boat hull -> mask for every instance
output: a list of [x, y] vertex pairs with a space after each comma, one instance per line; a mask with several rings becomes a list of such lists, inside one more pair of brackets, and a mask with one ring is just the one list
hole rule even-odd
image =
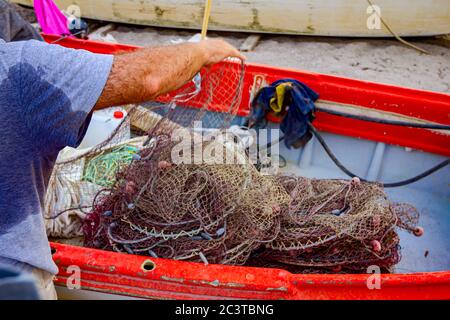
[[[205, 266], [201, 264], [163, 259], [155, 259], [141, 256], [129, 255], [58, 244], [51, 244], [54, 251], [54, 258], [60, 269], [55, 284], [61, 287], [67, 287], [74, 275], [73, 267], [68, 271], [69, 266], [79, 266], [81, 274], [81, 289], [103, 293], [106, 295], [100, 295], [81, 291], [64, 289], [59, 291], [67, 298], [84, 298], [95, 297], [112, 298], [116, 295], [152, 299], [314, 299], [330, 299], [334, 300], [351, 299], [450, 299], [450, 271], [407, 274], [382, 274], [380, 281], [381, 285], [379, 289], [369, 289], [368, 284], [372, 280], [368, 274], [350, 275], [330, 275], [322, 274], [314, 275], [292, 274], [284, 270], [216, 265]], [[146, 270], [145, 263], [154, 265], [152, 270]]]
[[[356, 37], [392, 37], [392, 34], [379, 20], [376, 12], [370, 9], [368, 1], [330, 0], [285, 0], [282, 5], [277, 1], [253, 0], [249, 1], [229, 0], [221, 0], [213, 2], [209, 26], [209, 30], [261, 33]], [[100, 20], [150, 26], [195, 29], [201, 29], [203, 16], [204, 0], [175, 1], [171, 0], [147, 0], [143, 1], [123, 0], [54, 0], [62, 11], [73, 4], [79, 6], [81, 17]], [[380, 0], [375, 3], [380, 9], [380, 14], [394, 32], [401, 36], [426, 36], [450, 33], [450, 2], [446, 0], [435, 0], [431, 6], [428, 1], [416, 0]], [[13, 0], [13, 2], [31, 6], [33, 0]]]

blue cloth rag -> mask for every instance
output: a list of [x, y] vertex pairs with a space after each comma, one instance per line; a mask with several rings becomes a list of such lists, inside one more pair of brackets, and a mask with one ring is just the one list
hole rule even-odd
[[294, 147], [299, 147], [312, 137], [309, 131], [308, 122], [314, 119], [315, 104], [313, 103], [320, 97], [317, 93], [301, 82], [293, 79], [282, 79], [274, 82], [269, 86], [262, 88], [253, 101], [249, 122], [251, 126], [263, 122], [267, 113], [272, 110], [271, 105], [271, 100], [276, 99], [277, 95], [276, 89], [279, 85], [288, 84], [283, 99], [284, 108], [277, 114], [285, 115], [280, 125], [280, 129], [284, 134], [285, 145], [289, 148]]

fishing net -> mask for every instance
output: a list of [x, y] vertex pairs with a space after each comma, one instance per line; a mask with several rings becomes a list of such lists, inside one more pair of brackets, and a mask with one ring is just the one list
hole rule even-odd
[[141, 137], [130, 138], [130, 120], [135, 114], [135, 108], [128, 107], [129, 112], [113, 132], [109, 138], [94, 146], [82, 149], [76, 149], [67, 147], [60, 152], [57, 159], [48, 184], [44, 202], [44, 212], [46, 232], [49, 237], [70, 238], [83, 235], [82, 230], [82, 221], [91, 208], [94, 197], [100, 190], [114, 183], [117, 171], [130, 162], [133, 154], [143, 145], [145, 138]]
[[[279, 215], [279, 205], [288, 194], [276, 191], [273, 197], [266, 197], [267, 193], [274, 191], [273, 178], [261, 176], [250, 162], [244, 150], [223, 130], [228, 128], [239, 107], [243, 82], [243, 65], [239, 63], [230, 63], [216, 66], [202, 73], [188, 87], [176, 93], [167, 105], [153, 105], [151, 110], [162, 114], [161, 120], [147, 132], [148, 139], [138, 158], [118, 174], [115, 186], [100, 193], [94, 202], [94, 207], [85, 224], [85, 242], [87, 246], [131, 253], [147, 254], [156, 257], [230, 264], [244, 264], [250, 255], [261, 243], [273, 240], [273, 235], [278, 233], [279, 224], [271, 217]], [[213, 129], [214, 135], [206, 135], [196, 126], [200, 121], [203, 129]], [[176, 157], [183, 159], [182, 163], [173, 164], [174, 152]]]
[[418, 213], [413, 207], [405, 204], [394, 204], [389, 201], [380, 185], [362, 182], [357, 177], [349, 181], [337, 180], [322, 180], [288, 176], [279, 176], [278, 180], [289, 194], [291, 200], [287, 209], [282, 212], [280, 232], [275, 240], [265, 246], [264, 250], [254, 255], [252, 263], [257, 265], [276, 266], [297, 272], [366, 272], [368, 266], [374, 265], [387, 270], [400, 261], [399, 239], [395, 228], [400, 227], [408, 231], [417, 233]]
[[[45, 199], [44, 212], [47, 233], [50, 237], [69, 238], [76, 236], [82, 236], [81, 224], [86, 215], [91, 209], [94, 198], [101, 189], [113, 186], [115, 182], [117, 173], [137, 156], [137, 151], [151, 140], [152, 144], [156, 141], [161, 142], [173, 138], [172, 132], [180, 128], [191, 128], [198, 122], [210, 128], [223, 128], [228, 126], [237, 112], [242, 91], [243, 71], [243, 63], [229, 62], [214, 65], [201, 71], [193, 80], [175, 92], [160, 97], [157, 101], [149, 103], [143, 107], [126, 106], [127, 115], [109, 137], [97, 145], [84, 149], [65, 148], [59, 155], [50, 179]], [[161, 155], [170, 149], [167, 145]]]
[[[387, 271], [400, 260], [400, 251], [397, 227], [420, 235], [421, 231], [416, 226], [419, 216], [413, 207], [391, 203], [380, 185], [362, 182], [355, 178], [351, 180], [323, 180], [281, 175], [263, 175], [251, 161], [246, 148], [235, 136], [226, 131], [238, 111], [243, 89], [244, 65], [238, 62], [226, 62], [203, 70], [186, 86], [145, 106], [129, 109], [127, 118], [137, 138], [112, 142], [113, 137], [120, 135], [120, 128], [105, 143], [63, 163], [54, 176], [78, 185], [83, 184], [88, 209], [80, 210], [85, 203], [79, 199], [72, 200], [79, 208], [68, 210], [83, 215], [79, 222], [83, 227], [77, 230], [84, 235], [84, 246], [125, 253], [198, 262], [285, 268], [293, 272], [366, 272], [367, 266], [376, 265]], [[79, 161], [84, 162], [82, 171], [75, 176], [67, 174], [73, 165], [79, 169]]]

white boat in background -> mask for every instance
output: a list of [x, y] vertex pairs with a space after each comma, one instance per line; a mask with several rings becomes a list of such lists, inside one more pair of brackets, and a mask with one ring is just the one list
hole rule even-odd
[[[435, 0], [431, 1], [413, 0], [299, 0], [270, 1], [266, 0], [213, 0], [209, 25], [209, 30], [261, 33], [309, 35], [324, 36], [377, 37], [390, 37], [394, 34], [383, 24], [379, 17], [385, 21], [391, 30], [400, 36], [430, 36], [450, 33], [450, 0]], [[204, 10], [204, 0], [186, 0], [182, 1], [170, 0], [53, 0], [64, 11], [72, 5], [78, 6], [81, 17], [100, 20], [150, 26], [195, 29], [201, 29]], [[11, 0], [16, 3], [31, 6], [34, 0]]]

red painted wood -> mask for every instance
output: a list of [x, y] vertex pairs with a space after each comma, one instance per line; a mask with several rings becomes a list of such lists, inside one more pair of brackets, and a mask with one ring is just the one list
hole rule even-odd
[[[66, 269], [73, 264], [81, 268], [82, 286], [86, 289], [118, 294], [149, 298], [205, 299], [228, 299], [232, 298], [249, 299], [450, 299], [450, 271], [407, 274], [390, 274], [382, 275], [381, 289], [368, 290], [367, 280], [370, 275], [324, 275], [295, 275], [283, 270], [219, 265], [209, 265], [123, 254], [53, 243], [51, 245], [56, 251], [53, 257], [60, 269], [56, 283], [64, 286], [70, 274]], [[411, 89], [295, 70], [248, 64], [244, 81], [245, 88], [239, 114], [245, 116], [249, 111], [249, 91], [256, 75], [264, 76], [268, 83], [283, 78], [292, 78], [302, 81], [318, 92], [323, 100], [362, 106], [367, 108], [401, 114], [442, 124], [450, 124], [450, 96], [445, 94]], [[319, 129], [335, 133], [410, 147], [434, 153], [450, 156], [450, 136], [426, 130], [383, 125], [338, 117], [318, 112], [315, 123]], [[73, 39], [64, 39], [57, 43], [67, 47], [82, 49], [104, 54], [136, 50], [137, 47]], [[141, 266], [147, 260], [151, 260], [157, 266], [151, 271], [144, 271]], [[59, 37], [44, 34], [46, 41], [52, 42]]]
[[[67, 272], [67, 268], [74, 265], [80, 267], [83, 288], [102, 292], [148, 298], [181, 299], [450, 299], [450, 271], [408, 274], [381, 274], [381, 289], [368, 289], [367, 282], [370, 275], [359, 274], [335, 275], [320, 274], [314, 275], [295, 275], [281, 269], [212, 265], [204, 266], [203, 264], [125, 254], [52, 243], [52, 248], [56, 251], [52, 257], [61, 269], [54, 283], [65, 286], [72, 273]], [[142, 268], [143, 262], [151, 260], [156, 267], [151, 271], [146, 271]]]

